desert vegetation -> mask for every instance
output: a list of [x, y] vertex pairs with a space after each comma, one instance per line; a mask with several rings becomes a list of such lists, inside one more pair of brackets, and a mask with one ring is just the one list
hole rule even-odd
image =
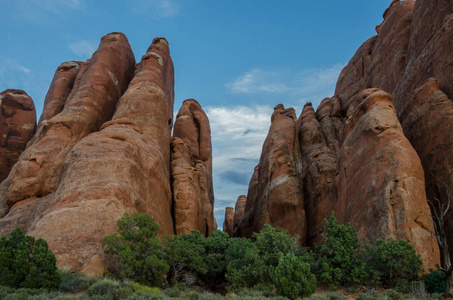
[[[349, 294], [360, 299], [439, 299], [446, 288], [445, 273], [433, 269], [422, 276], [422, 261], [408, 241], [379, 240], [373, 245], [366, 241], [359, 240], [356, 230], [349, 224], [339, 224], [333, 213], [324, 223], [323, 243], [313, 250], [301, 247], [297, 236], [292, 237], [284, 230], [267, 225], [260, 233], [255, 233], [252, 239], [240, 238], [231, 238], [224, 232], [216, 230], [207, 239], [198, 231], [158, 239], [159, 227], [147, 214], [126, 214], [117, 222], [118, 233], [104, 238], [103, 248], [109, 258], [105, 278], [98, 278], [57, 270], [55, 258], [44, 240], [26, 236], [19, 228], [13, 231], [8, 239], [3, 235], [0, 241], [1, 282], [0, 299], [166, 299], [170, 298], [187, 299], [295, 299], [299, 298], [318, 299], [345, 299], [345, 294]], [[327, 292], [314, 294], [317, 289]]]

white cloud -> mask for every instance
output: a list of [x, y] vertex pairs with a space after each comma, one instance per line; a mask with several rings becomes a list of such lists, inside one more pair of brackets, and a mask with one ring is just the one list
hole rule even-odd
[[8, 1], [7, 5], [12, 9], [11, 13], [19, 17], [28, 21], [42, 21], [42, 19], [47, 17], [54, 16], [64, 17], [69, 10], [75, 10], [82, 9], [83, 5], [82, 0], [16, 0], [14, 1]]
[[293, 73], [285, 71], [268, 71], [255, 68], [237, 77], [234, 81], [224, 84], [232, 93], [241, 94], [276, 94], [288, 100], [284, 101], [290, 106], [295, 106], [301, 108], [306, 102], [311, 101], [316, 105], [320, 103], [323, 98], [333, 96], [336, 82], [340, 72], [344, 65], [338, 63], [329, 68], [321, 69], [309, 69]]
[[214, 164], [216, 169], [224, 171], [228, 168], [235, 170], [234, 165], [240, 165], [242, 160], [250, 159], [257, 160], [260, 154], [262, 146], [270, 125], [270, 119], [273, 109], [268, 106], [260, 106], [250, 107], [246, 106], [226, 107], [216, 107], [210, 106], [205, 109], [210, 121], [212, 141], [214, 149], [213, 150]]
[[21, 73], [28, 74], [26, 75], [30, 74], [31, 70], [11, 58], [5, 57], [0, 56], [0, 61], [1, 65], [0, 72], [3, 73], [7, 72], [8, 71], [18, 71]]
[[135, 13], [145, 14], [152, 17], [157, 18], [163, 18], [174, 17], [179, 13], [180, 9], [179, 5], [177, 4], [175, 0], [131, 0], [130, 2], [132, 10]]
[[215, 196], [215, 212], [219, 227], [222, 227], [224, 210], [226, 206], [233, 206], [238, 196], [242, 194], [247, 194], [249, 181], [252, 175], [254, 168], [258, 162], [261, 154], [261, 150], [269, 129], [271, 115], [274, 109], [269, 106], [256, 106], [252, 107], [246, 106], [227, 107], [223, 106], [208, 106], [205, 109], [210, 121], [213, 150], [213, 176]]
[[278, 82], [281, 76], [282, 75], [277, 72], [264, 71], [259, 69], [252, 69], [252, 70], [245, 73], [246, 74], [240, 76], [234, 81], [226, 84], [227, 87], [230, 88], [233, 93], [243, 93], [247, 94], [264, 93], [279, 93], [286, 92], [289, 88], [286, 84], [282, 82]]
[[87, 58], [91, 57], [92, 55], [96, 50], [96, 44], [85, 40], [75, 42], [68, 45], [69, 49], [76, 55], [80, 57]]

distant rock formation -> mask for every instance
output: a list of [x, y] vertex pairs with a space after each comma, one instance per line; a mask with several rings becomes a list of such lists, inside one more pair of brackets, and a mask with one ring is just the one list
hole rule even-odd
[[[87, 62], [66, 62], [58, 67], [46, 97], [44, 110], [35, 135], [6, 179], [0, 185], [0, 233], [8, 233], [18, 225], [28, 234], [46, 239], [50, 247], [56, 255], [59, 266], [69, 267], [71, 271], [80, 271], [92, 274], [103, 274], [104, 260], [101, 244], [103, 237], [116, 232], [116, 221], [125, 213], [147, 213], [160, 225], [161, 235], [199, 230], [209, 236], [216, 225], [213, 213], [214, 197], [212, 182], [212, 152], [209, 121], [198, 102], [191, 100], [185, 101], [175, 124], [175, 136], [172, 141], [174, 90], [174, 70], [167, 41], [163, 38], [155, 38], [138, 66], [126, 37], [121, 33], [112, 33], [103, 37], [98, 49]], [[33, 103], [24, 92], [15, 106], [17, 112], [24, 107], [34, 112]], [[184, 166], [191, 178], [176, 174]], [[34, 131], [36, 119], [31, 126], [21, 126]], [[196, 204], [196, 210], [184, 207]], [[14, 115], [5, 107], [7, 114]]]
[[251, 237], [253, 232], [259, 232], [266, 223], [285, 228], [292, 234], [298, 234], [303, 240], [306, 236], [307, 224], [305, 212], [305, 205], [303, 199], [301, 179], [301, 158], [295, 111], [291, 108], [286, 109], [280, 104], [275, 107], [271, 119], [271, 126], [267, 137], [264, 143], [260, 161], [252, 177], [250, 184], [245, 211], [235, 230], [235, 234], [239, 236]]
[[[453, 119], [453, 88], [451, 84], [453, 75], [453, 64], [451, 58], [453, 47], [453, 6], [446, 1], [410, 0], [400, 1], [394, 0], [384, 14], [384, 20], [376, 29], [378, 34], [364, 42], [339, 76], [334, 97], [324, 99], [315, 112], [310, 104], [305, 105], [297, 123], [301, 157], [299, 161], [295, 160], [293, 164], [302, 166], [299, 175], [301, 192], [298, 202], [304, 205], [307, 224], [303, 238], [312, 246], [321, 241], [322, 221], [333, 209], [340, 222], [350, 222], [358, 229], [360, 236], [374, 241], [379, 238], [393, 237], [410, 241], [423, 257], [425, 270], [439, 262], [439, 250], [434, 234], [434, 228], [427, 200], [440, 199], [445, 206], [453, 197], [453, 151]], [[261, 193], [259, 186], [271, 186], [272, 179], [262, 176], [271, 164], [270, 155], [265, 154], [266, 142], [262, 157], [250, 182], [245, 214], [234, 229], [236, 235], [250, 236], [250, 231], [259, 231], [264, 223], [277, 224], [294, 233], [294, 221], [283, 222], [283, 217], [270, 219], [253, 212], [262, 210], [260, 201], [255, 202], [256, 195]], [[449, 241], [453, 241], [453, 208], [446, 224]], [[260, 224], [252, 228], [249, 215], [255, 215], [253, 224]], [[278, 201], [281, 196], [274, 196], [267, 202]], [[268, 137], [276, 134], [271, 126]], [[453, 255], [453, 244], [449, 248]], [[289, 144], [293, 138], [287, 138]]]
[[36, 113], [33, 101], [28, 94], [21, 90], [8, 89], [0, 93], [0, 179], [0, 183], [7, 177], [12, 167], [18, 160], [19, 156], [25, 149], [27, 144], [35, 133], [36, 125]]
[[227, 233], [230, 237], [233, 237], [234, 219], [234, 208], [232, 207], [226, 207], [225, 210], [225, 216], [223, 226], [223, 231]]

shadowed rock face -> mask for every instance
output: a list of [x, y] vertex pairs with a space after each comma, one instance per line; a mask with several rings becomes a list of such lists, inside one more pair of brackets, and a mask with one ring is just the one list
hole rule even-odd
[[225, 217], [223, 225], [223, 231], [226, 232], [231, 238], [233, 235], [234, 215], [234, 208], [232, 207], [226, 207], [225, 210]]
[[[420, 0], [418, 1], [393, 1], [384, 14], [384, 21], [377, 29], [378, 35], [365, 42], [342, 72], [337, 83], [336, 92], [341, 98], [343, 112], [350, 109], [350, 104], [357, 92], [368, 87], [379, 87], [393, 95], [393, 102], [404, 132], [420, 158], [424, 169], [427, 200], [439, 199], [446, 208], [449, 200], [453, 198], [451, 168], [453, 161], [451, 154], [451, 140], [453, 140], [453, 133], [450, 129], [451, 125], [451, 99], [453, 99], [453, 58], [451, 54], [453, 50], [453, 4], [449, 1], [438, 1]], [[446, 227], [449, 242], [453, 240], [453, 222], [447, 221]], [[446, 219], [451, 220], [453, 216], [453, 209]], [[453, 255], [453, 245], [449, 245], [450, 255]]]
[[335, 114], [332, 114], [332, 99], [325, 98], [318, 109], [318, 113], [316, 115], [311, 103], [306, 103], [298, 121], [298, 130], [302, 160], [302, 177], [308, 230], [307, 233], [307, 242], [309, 245], [320, 244], [324, 218], [329, 217], [332, 206], [332, 195], [336, 170], [336, 159], [335, 150], [339, 148], [339, 141], [337, 136], [341, 133], [343, 125], [340, 120], [340, 128], [335, 128], [339, 125], [335, 123]]
[[17, 161], [20, 155], [25, 149], [27, 144], [30, 140], [35, 132], [36, 124], [36, 113], [33, 101], [24, 91], [9, 89], [0, 93], [0, 174], [0, 182], [4, 180], [8, 175], [12, 167]]
[[340, 223], [350, 222], [358, 231], [360, 237], [366, 237], [373, 243], [379, 238], [386, 238], [391, 237], [408, 240], [421, 255], [426, 267], [434, 265], [439, 262], [439, 252], [436, 239], [431, 232], [434, 228], [425, 195], [424, 174], [418, 155], [404, 135], [392, 103], [392, 96], [378, 89], [369, 89], [364, 91], [357, 97], [361, 102], [345, 123], [342, 146], [338, 154], [338, 160], [333, 208]]
[[283, 105], [279, 104], [274, 108], [274, 112], [271, 118], [271, 124], [268, 135], [264, 143], [259, 163], [250, 182], [245, 212], [235, 231], [237, 235], [249, 237], [263, 228], [264, 224], [269, 224], [287, 229], [292, 234], [300, 235], [303, 243], [305, 241], [307, 220], [305, 214], [305, 208], [300, 177], [301, 165], [299, 142], [295, 112], [292, 108], [285, 109]]
[[[209, 121], [198, 102], [190, 99], [184, 102], [176, 123], [173, 147], [171, 133], [173, 123], [174, 83], [174, 69], [167, 41], [163, 38], [156, 38], [137, 67], [126, 37], [120, 33], [111, 33], [102, 38], [100, 46], [91, 59], [84, 63], [66, 62], [58, 67], [47, 96], [43, 114], [36, 134], [10, 175], [0, 186], [0, 229], [0, 233], [8, 233], [18, 225], [28, 234], [46, 239], [57, 258], [58, 265], [91, 274], [102, 274], [104, 267], [104, 259], [101, 245], [103, 237], [116, 232], [116, 221], [125, 213], [148, 213], [160, 227], [162, 235], [186, 232], [197, 230], [209, 235], [216, 226], [213, 214], [214, 197], [212, 183], [212, 152]], [[25, 93], [16, 93], [22, 108], [34, 111], [33, 103]], [[9, 115], [15, 115], [9, 110], [10, 95], [2, 94], [4, 111]], [[185, 167], [191, 177], [185, 182], [176, 171]], [[186, 209], [182, 200], [196, 204], [196, 210]], [[37, 120], [33, 119], [33, 130]]]
[[69, 61], [63, 63], [58, 67], [52, 80], [52, 82], [46, 96], [44, 103], [44, 108], [39, 121], [39, 125], [43, 122], [50, 119], [56, 115], [61, 112], [70, 93], [73, 88], [76, 78], [81, 68], [84, 63], [80, 62]]
[[193, 99], [189, 99], [184, 102], [177, 116], [174, 127], [172, 146], [172, 153], [171, 160], [173, 196], [175, 223], [176, 234], [189, 233], [193, 230], [198, 230], [207, 236], [216, 228], [213, 212], [214, 200], [212, 177], [212, 152], [210, 128], [209, 121], [207, 116], [197, 101]]

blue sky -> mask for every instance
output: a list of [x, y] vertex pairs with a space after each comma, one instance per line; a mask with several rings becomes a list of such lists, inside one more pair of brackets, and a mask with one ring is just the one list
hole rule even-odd
[[120, 31], [127, 35], [138, 62], [155, 37], [166, 37], [170, 44], [171, 53], [175, 66], [175, 112], [186, 98], [196, 98], [208, 114], [211, 123], [214, 163], [214, 186], [216, 201], [215, 214], [220, 228], [223, 224], [224, 206], [233, 206], [238, 195], [247, 194], [248, 182], [261, 153], [261, 148], [269, 127], [271, 114], [275, 105], [282, 103], [287, 107], [295, 107], [297, 115], [307, 100], [317, 106], [324, 97], [332, 96], [339, 72], [363, 42], [375, 34], [375, 26], [382, 22], [382, 14], [392, 0], [299, 1], [241, 0], [207, 1], [190, 0], [0, 0], [0, 41], [0, 91], [10, 88], [23, 89], [34, 99], [39, 118], [45, 96], [56, 68], [66, 60], [87, 60], [97, 48], [100, 38], [109, 32]]

